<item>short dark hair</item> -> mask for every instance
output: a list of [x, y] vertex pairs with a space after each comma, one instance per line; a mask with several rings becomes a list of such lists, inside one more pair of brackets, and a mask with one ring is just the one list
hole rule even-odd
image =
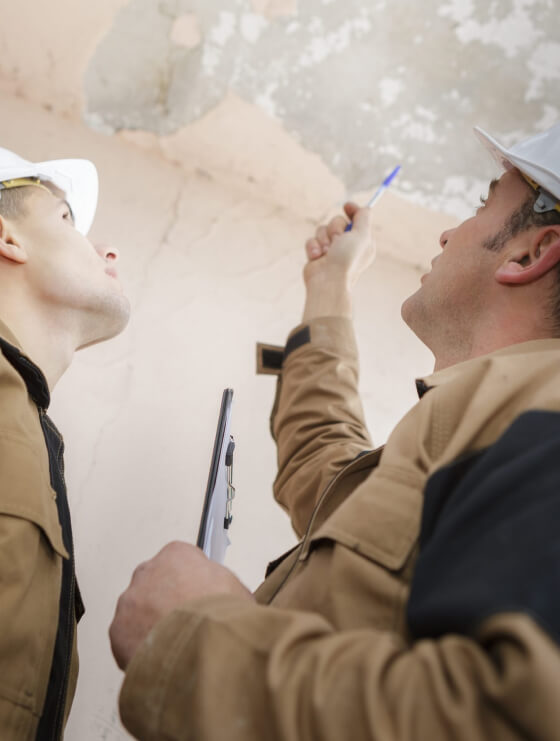
[[506, 222], [500, 230], [483, 242], [483, 247], [491, 251], [500, 251], [506, 244], [510, 240], [522, 233], [534, 227], [538, 228], [556, 224], [560, 224], [560, 211], [554, 210], [544, 213], [539, 213], [534, 210], [534, 205], [539, 195], [528, 185], [527, 187], [531, 189], [531, 192], [526, 199], [508, 218]]
[[[498, 252], [506, 245], [509, 240], [534, 227], [538, 228], [560, 224], [560, 212], [556, 210], [541, 213], [534, 211], [534, 205], [539, 195], [527, 184], [531, 192], [525, 200], [509, 217], [501, 229], [483, 242], [483, 247], [489, 250]], [[560, 337], [560, 262], [555, 269], [555, 280], [547, 307], [548, 319], [552, 327], [553, 337]]]
[[22, 186], [20, 187], [0, 189], [0, 216], [9, 219], [17, 219], [26, 213], [25, 202], [30, 191], [30, 186]]

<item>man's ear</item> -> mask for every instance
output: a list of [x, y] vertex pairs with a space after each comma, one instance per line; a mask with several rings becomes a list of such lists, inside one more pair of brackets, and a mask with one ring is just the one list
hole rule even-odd
[[497, 270], [495, 274], [496, 280], [502, 284], [527, 284], [540, 278], [560, 262], [560, 225], [552, 225], [541, 229], [531, 237], [531, 241], [511, 252]]
[[0, 259], [4, 259], [17, 264], [26, 264], [28, 257], [25, 248], [22, 246], [14, 235], [9, 224], [5, 218], [0, 215]]

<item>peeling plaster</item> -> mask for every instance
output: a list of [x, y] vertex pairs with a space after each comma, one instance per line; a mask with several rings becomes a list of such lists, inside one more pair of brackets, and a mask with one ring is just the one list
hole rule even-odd
[[367, 18], [355, 18], [347, 21], [334, 31], [326, 34], [320, 19], [315, 18], [316, 23], [311, 23], [310, 30], [315, 34], [297, 61], [298, 65], [302, 68], [320, 64], [331, 55], [340, 54], [349, 48], [352, 41], [362, 38], [371, 28], [371, 24]]
[[527, 102], [537, 100], [542, 96], [546, 94], [546, 82], [558, 83], [560, 79], [560, 43], [556, 41], [549, 41], [542, 44], [535, 49], [528, 62], [528, 69], [532, 74], [525, 98]]
[[[226, 7], [218, 0], [175, 0], [164, 5], [165, 13], [149, 0], [133, 0], [117, 14], [113, 25], [93, 57], [85, 79], [88, 124], [104, 130], [139, 129], [167, 137], [194, 124], [233, 93], [277, 119], [301, 146], [319, 155], [334, 175], [342, 179], [349, 191], [373, 188], [398, 161], [403, 165], [403, 176], [397, 185], [401, 192], [461, 216], [471, 211], [469, 181], [490, 178], [495, 171], [471, 133], [473, 125], [480, 124], [501, 139], [515, 128], [524, 137], [552, 120], [560, 94], [560, 19], [552, 0], [425, 0], [420, 7], [405, 0], [367, 4], [360, 0], [308, 0], [305, 4], [279, 0], [232, 0]], [[190, 49], [172, 42], [174, 24], [188, 13], [196, 19], [201, 35], [200, 45]], [[446, 186], [450, 178], [464, 178], [463, 206], [460, 194]], [[123, 56], [122, 45], [135, 51]]]
[[241, 16], [240, 25], [241, 34], [245, 40], [252, 44], [257, 42], [268, 23], [261, 15], [253, 13], [246, 13]]
[[[144, 131], [122, 131], [119, 136], [143, 148], [155, 151], [169, 161], [182, 167], [188, 172], [207, 169], [223, 182], [229, 180], [238, 188], [244, 184], [248, 190], [258, 189], [260, 196], [271, 202], [283, 205], [301, 217], [316, 220], [324, 217], [325, 204], [341, 204], [345, 197], [344, 186], [329, 170], [317, 155], [306, 151], [284, 131], [280, 123], [268, 117], [265, 112], [230, 93], [221, 103], [196, 122], [167, 136], [158, 136]], [[251, 141], [251, 147], [245, 146], [247, 140]], [[266, 167], [261, 166], [266, 160]]]
[[[380, 98], [383, 105], [387, 107], [393, 105], [405, 88], [405, 84], [402, 80], [394, 78], [387, 77], [380, 80], [378, 84], [380, 93]], [[371, 104], [368, 104], [371, 111], [372, 107]]]
[[193, 14], [188, 13], [179, 17], [174, 21], [170, 36], [172, 43], [190, 50], [197, 48], [201, 44], [202, 36], [197, 17]]
[[254, 12], [259, 13], [269, 18], [274, 18], [293, 15], [297, 12], [298, 0], [251, 0], [251, 4]]
[[[497, 3], [485, 4], [484, 9], [480, 14], [484, 18], [475, 17], [476, 6], [473, 0], [452, 0], [450, 4], [441, 8], [439, 13], [443, 16], [448, 16], [457, 23], [456, 34], [461, 43], [466, 44], [478, 41], [484, 44], [494, 44], [500, 47], [508, 59], [513, 59], [522, 51], [533, 48], [544, 34], [544, 30], [537, 27], [530, 12], [539, 4], [539, 0], [513, 0], [513, 4], [508, 2], [509, 12], [500, 14]], [[546, 5], [550, 7], [548, 1]]]
[[236, 30], [236, 17], [234, 13], [226, 11], [221, 11], [218, 15], [218, 21], [211, 29], [209, 36], [210, 41], [220, 46], [224, 46], [229, 39], [232, 38]]

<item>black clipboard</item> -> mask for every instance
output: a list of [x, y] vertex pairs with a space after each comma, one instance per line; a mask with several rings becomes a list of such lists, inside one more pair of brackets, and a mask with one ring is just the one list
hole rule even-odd
[[231, 412], [233, 393], [233, 389], [227, 387], [223, 392], [207, 485], [196, 545], [202, 549], [209, 558], [218, 562], [222, 563], [229, 543], [229, 529], [232, 519], [231, 506], [235, 491], [232, 483], [233, 455], [235, 444], [230, 432]]

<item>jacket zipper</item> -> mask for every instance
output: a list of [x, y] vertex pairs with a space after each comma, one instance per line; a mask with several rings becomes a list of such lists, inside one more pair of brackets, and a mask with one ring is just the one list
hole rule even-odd
[[[68, 605], [67, 620], [68, 638], [67, 651], [64, 664], [64, 677], [59, 698], [59, 707], [57, 708], [58, 722], [54, 739], [59, 740], [62, 736], [62, 730], [64, 719], [71, 663], [74, 637], [75, 586], [75, 569], [73, 536], [70, 524], [70, 517], [68, 500], [66, 495], [65, 499], [66, 503], [66, 515], [68, 519], [69, 526], [68, 531], [70, 542], [70, 564], [71, 572], [70, 591]], [[64, 468], [64, 460], [63, 456], [64, 444], [61, 436], [61, 443], [57, 455], [57, 461], [62, 485], [65, 489]]]
[[61, 689], [57, 711], [58, 721], [55, 735], [52, 737], [57, 741], [62, 737], [62, 729], [64, 718], [67, 696], [72, 654], [74, 634], [73, 622], [74, 618], [75, 583], [74, 568], [74, 559], [72, 554], [71, 559], [72, 574], [71, 579], [67, 626], [69, 639], [68, 642], [67, 652], [64, 665], [64, 680]]
[[[75, 580], [74, 543], [70, 523], [70, 518], [68, 502], [66, 495], [63, 515], [68, 524], [68, 534], [70, 542], [69, 555], [71, 577], [70, 581], [69, 598], [67, 604], [67, 619], [66, 626], [67, 644], [63, 667], [63, 677], [56, 705], [56, 723], [51, 736], [52, 741], [59, 741], [62, 737], [62, 732], [68, 687], [74, 636], [73, 620], [74, 622]], [[61, 482], [65, 494], [63, 449], [63, 441], [61, 436], [49, 422], [49, 418], [44, 409], [39, 409], [43, 425], [59, 438], [60, 445], [57, 452], [56, 461]]]

